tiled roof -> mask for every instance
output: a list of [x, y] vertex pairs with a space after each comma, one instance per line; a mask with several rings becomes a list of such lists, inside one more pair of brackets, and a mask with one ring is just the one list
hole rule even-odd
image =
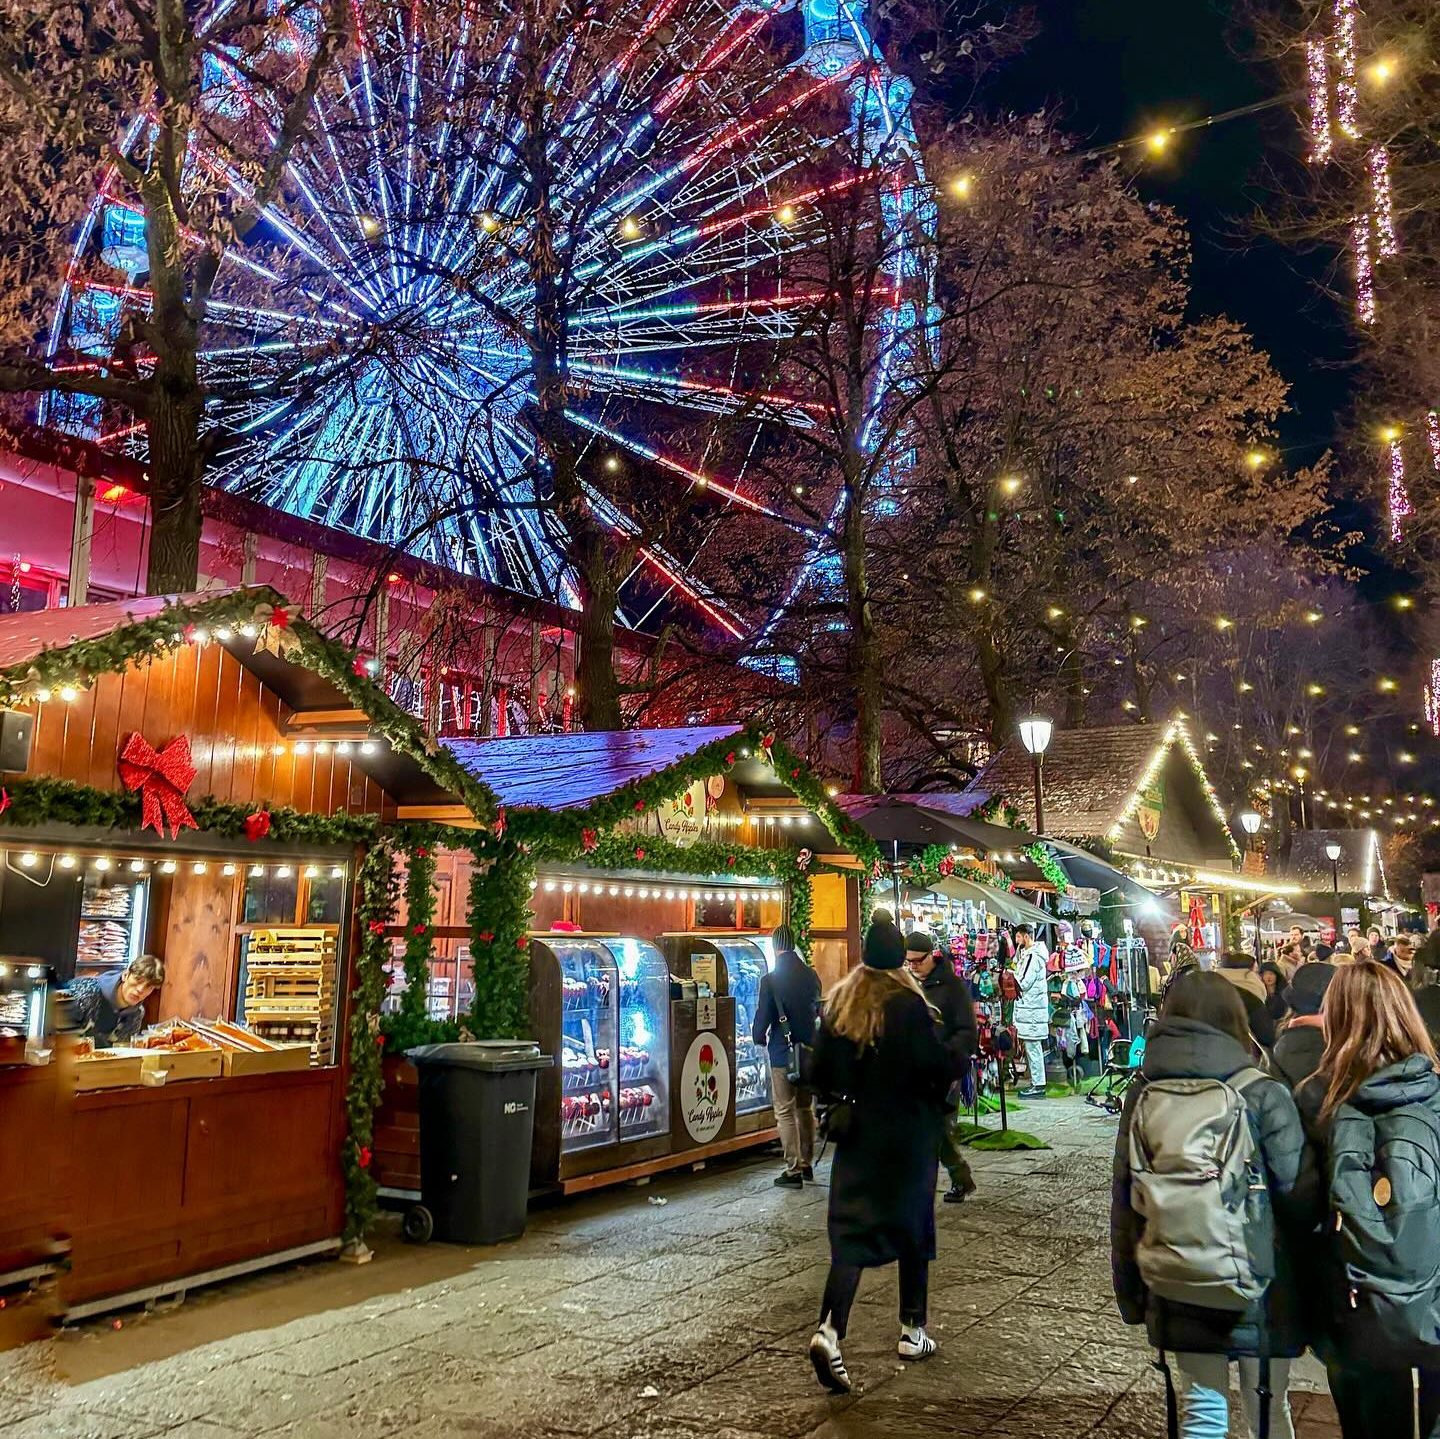
[[[1169, 728], [1166, 724], [1154, 723], [1055, 731], [1044, 759], [1044, 801], [1047, 833], [1071, 836], [1104, 836], [1120, 815]], [[1024, 824], [1034, 825], [1032, 758], [1019, 742], [1006, 746], [989, 761], [964, 792], [978, 803], [998, 793], [1017, 808]]]
[[1317, 892], [1330, 892], [1335, 884], [1335, 872], [1325, 848], [1332, 843], [1340, 844], [1338, 887], [1344, 893], [1389, 895], [1379, 854], [1378, 834], [1374, 829], [1301, 830], [1293, 835], [1289, 854], [1278, 872], [1288, 881], [1302, 885]]
[[709, 744], [742, 732], [738, 725], [645, 730], [584, 732], [491, 739], [447, 739], [440, 742], [472, 777], [485, 783], [505, 806], [541, 806], [552, 809], [584, 807], [634, 781], [670, 768]]

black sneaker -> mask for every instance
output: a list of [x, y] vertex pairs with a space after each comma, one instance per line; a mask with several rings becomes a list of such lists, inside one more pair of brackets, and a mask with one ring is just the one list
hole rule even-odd
[[773, 1182], [775, 1187], [792, 1188], [800, 1188], [804, 1185], [801, 1172], [787, 1169], [777, 1176]]
[[814, 1170], [812, 1165], [806, 1164], [801, 1167], [800, 1173], [802, 1180], [806, 1182], [814, 1182], [815, 1176]]
[[975, 1192], [977, 1187], [974, 1180], [972, 1178], [960, 1183], [953, 1183], [943, 1196], [943, 1202], [947, 1204], [960, 1204], [971, 1194]]
[[1027, 1087], [1017, 1091], [1017, 1097], [1023, 1099], [1042, 1099], [1046, 1097], [1046, 1087]]

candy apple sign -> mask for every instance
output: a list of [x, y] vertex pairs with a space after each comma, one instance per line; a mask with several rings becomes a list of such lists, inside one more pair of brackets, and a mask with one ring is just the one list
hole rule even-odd
[[725, 1122], [730, 1104], [731, 1080], [729, 1059], [718, 1035], [703, 1031], [694, 1038], [686, 1054], [680, 1078], [679, 1101], [686, 1129], [692, 1141], [698, 1144], [707, 1143], [718, 1135]]

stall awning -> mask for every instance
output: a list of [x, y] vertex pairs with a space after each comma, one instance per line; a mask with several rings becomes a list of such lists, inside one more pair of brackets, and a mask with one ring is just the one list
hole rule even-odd
[[490, 739], [448, 739], [440, 742], [471, 777], [484, 783], [504, 806], [556, 809], [583, 808], [633, 782], [671, 768], [712, 743], [743, 732], [738, 725], [623, 731], [603, 731]]
[[930, 807], [915, 799], [888, 795], [841, 795], [835, 802], [876, 841], [921, 845], [954, 844], [985, 854], [1018, 852], [1034, 837], [1023, 832], [956, 815]]
[[949, 899], [985, 904], [987, 910], [1012, 923], [1038, 923], [1048, 925], [1056, 923], [1054, 916], [1011, 893], [952, 876], [940, 880], [930, 888], [933, 892]]

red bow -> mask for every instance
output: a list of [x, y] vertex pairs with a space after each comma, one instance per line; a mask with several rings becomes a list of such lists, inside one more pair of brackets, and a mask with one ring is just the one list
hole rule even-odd
[[592, 828], [582, 828], [582, 848], [585, 853], [594, 852], [598, 846], [598, 832]]
[[192, 762], [188, 737], [179, 734], [158, 752], [138, 731], [128, 736], [120, 753], [117, 766], [120, 777], [126, 788], [140, 792], [142, 800], [142, 828], [154, 828], [163, 838], [169, 828], [170, 838], [176, 838], [181, 827], [199, 828], [185, 801], [185, 793], [194, 781], [197, 771]]
[[2, 814], [11, 807], [12, 801], [6, 789], [0, 786], [0, 814]]

